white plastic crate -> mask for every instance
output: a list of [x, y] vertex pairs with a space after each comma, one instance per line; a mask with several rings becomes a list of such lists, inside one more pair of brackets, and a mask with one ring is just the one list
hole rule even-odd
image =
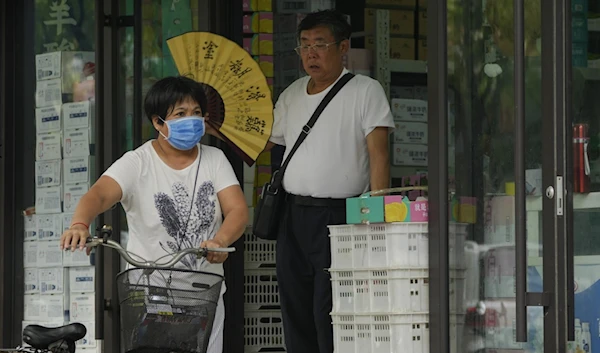
[[245, 311], [244, 316], [244, 340], [245, 344], [244, 349], [245, 352], [278, 351], [285, 351], [283, 327], [281, 311], [262, 310], [260, 311]]
[[[409, 223], [387, 223], [364, 225], [343, 225], [329, 226], [331, 246], [332, 269], [356, 269], [394, 267], [427, 268], [429, 264], [428, 253], [428, 223], [407, 222]], [[451, 224], [449, 228], [449, 259], [451, 268], [464, 268], [464, 248], [467, 228], [467, 224]]]
[[332, 315], [334, 334], [334, 351], [346, 353], [361, 353], [365, 352], [378, 353], [429, 353], [429, 333], [428, 314], [384, 314], [376, 315], [370, 314], [368, 315]]
[[[376, 353], [429, 353], [430, 347], [429, 317], [428, 313], [420, 314], [386, 314], [332, 314], [332, 318], [334, 334], [334, 351], [344, 353], [361, 353], [365, 352]], [[452, 315], [450, 319], [450, 338], [454, 346], [461, 347], [464, 322], [464, 315]], [[462, 353], [461, 349], [452, 353]]]
[[362, 313], [385, 312], [427, 312], [429, 307], [428, 298], [428, 271], [424, 269], [388, 269], [376, 270], [368, 270], [332, 271], [333, 313]]
[[[427, 269], [389, 269], [349, 270], [331, 270], [332, 284], [333, 313], [378, 313], [383, 312], [406, 313], [416, 313], [429, 312], [429, 275]], [[451, 312], [461, 312], [464, 302], [464, 288], [465, 284], [464, 271], [452, 270], [450, 274], [450, 288], [449, 299]]]
[[251, 234], [251, 231], [247, 231], [244, 236], [244, 265], [246, 269], [267, 268], [274, 268], [276, 263], [276, 241], [270, 241], [258, 239], [258, 238]]
[[246, 269], [244, 273], [244, 302], [246, 310], [259, 310], [263, 309], [274, 310], [280, 310], [280, 305], [277, 278], [275, 269]]

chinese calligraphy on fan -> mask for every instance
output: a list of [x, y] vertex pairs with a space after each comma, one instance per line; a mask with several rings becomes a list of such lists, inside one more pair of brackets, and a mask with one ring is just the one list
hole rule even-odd
[[233, 74], [239, 78], [241, 78], [248, 73], [252, 71], [252, 68], [247, 67], [243, 69], [243, 61], [242, 59], [238, 59], [238, 60], [230, 62], [230, 69]]
[[244, 132], [256, 132], [264, 136], [264, 129], [266, 126], [266, 122], [260, 118], [248, 115], [246, 116], [240, 115], [236, 115], [236, 130]]

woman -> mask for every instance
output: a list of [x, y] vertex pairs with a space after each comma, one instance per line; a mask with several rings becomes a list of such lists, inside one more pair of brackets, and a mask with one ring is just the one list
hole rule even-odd
[[[148, 260], [155, 260], [163, 256], [186, 248], [199, 247], [221, 248], [230, 246], [241, 236], [248, 222], [248, 211], [245, 198], [230, 164], [221, 150], [210, 146], [202, 146], [199, 142], [205, 131], [203, 115], [206, 111], [207, 99], [202, 88], [197, 82], [185, 77], [167, 77], [155, 83], [146, 96], [144, 109], [148, 118], [158, 132], [158, 138], [147, 142], [135, 150], [126, 153], [109, 168], [80, 200], [74, 213], [70, 227], [61, 237], [60, 245], [62, 249], [83, 249], [89, 235], [89, 224], [100, 214], [120, 201], [126, 213], [129, 230], [127, 249]], [[179, 264], [186, 268], [205, 271], [223, 275], [223, 264], [228, 254], [210, 252], [204, 262], [190, 255]], [[208, 349], [210, 353], [222, 353], [224, 311], [222, 295], [225, 290], [223, 285]]]

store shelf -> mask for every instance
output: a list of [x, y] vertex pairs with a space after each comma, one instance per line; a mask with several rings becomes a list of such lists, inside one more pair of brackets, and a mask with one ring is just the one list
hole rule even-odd
[[588, 31], [591, 32], [600, 32], [600, 19], [588, 19]]
[[583, 77], [588, 81], [600, 81], [600, 69], [598, 68], [575, 68], [578, 70], [582, 73]]
[[[586, 255], [584, 256], [574, 256], [574, 265], [595, 265], [600, 264], [600, 255]], [[537, 256], [535, 257], [528, 257], [527, 266], [542, 266], [543, 262], [542, 257]]]
[[393, 60], [389, 60], [389, 67], [391, 72], [410, 73], [420, 73], [424, 74], [427, 73], [427, 61], [411, 60], [401, 60], [395, 59]]
[[[599, 209], [600, 213], [600, 192], [591, 192], [593, 193], [579, 194], [574, 194], [573, 199], [573, 208], [576, 210], [595, 209]], [[528, 212], [533, 211], [542, 211], [542, 196], [528, 196], [526, 202], [526, 209]]]

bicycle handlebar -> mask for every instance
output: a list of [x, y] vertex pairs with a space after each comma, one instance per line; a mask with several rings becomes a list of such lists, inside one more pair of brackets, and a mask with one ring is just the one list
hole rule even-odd
[[231, 247], [227, 248], [191, 248], [185, 249], [173, 254], [173, 258], [169, 262], [160, 263], [156, 261], [147, 261], [149, 260], [140, 261], [134, 260], [128, 252], [118, 243], [118, 242], [105, 238], [110, 235], [111, 231], [110, 227], [104, 226], [101, 232], [105, 236], [102, 238], [95, 236], [86, 240], [86, 247], [91, 248], [99, 246], [103, 246], [115, 249], [129, 264], [139, 268], [168, 268], [172, 267], [180, 261], [184, 257], [191, 254], [195, 254], [198, 258], [205, 257], [210, 252], [219, 252], [230, 253], [235, 252], [235, 248]]

